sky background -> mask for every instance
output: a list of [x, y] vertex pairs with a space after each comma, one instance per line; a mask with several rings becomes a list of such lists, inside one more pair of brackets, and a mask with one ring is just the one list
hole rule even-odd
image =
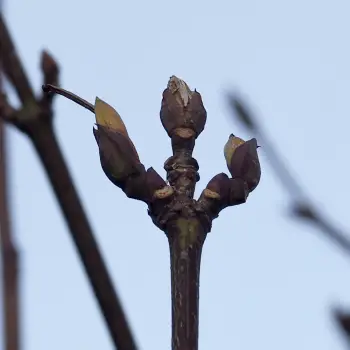
[[[343, 228], [350, 227], [347, 196], [350, 192], [349, 137], [350, 91], [349, 2], [344, 0], [188, 1], [82, 1], [7, 0], [5, 6], [7, 22], [32, 83], [39, 94], [42, 82], [39, 67], [41, 49], [49, 49], [61, 66], [61, 85], [91, 102], [98, 96], [116, 108], [122, 117], [146, 167], [152, 166], [164, 176], [163, 163], [171, 154], [170, 141], [160, 123], [159, 114], [162, 93], [170, 76], [175, 74], [201, 93], [208, 115], [206, 128], [197, 141], [194, 155], [199, 162], [201, 179], [197, 186], [196, 198], [213, 175], [227, 170], [222, 150], [231, 132], [242, 137], [250, 136], [230, 116], [223, 94], [233, 87], [245, 95], [277, 147], [309, 194], [316, 198], [323, 211]], [[224, 210], [214, 224], [205, 244], [202, 261], [200, 300], [200, 349], [345, 350], [344, 339], [330, 318], [330, 307], [338, 305], [350, 307], [350, 259], [322, 237], [310, 226], [291, 220], [288, 214], [289, 199], [272, 172], [261, 149], [262, 178], [260, 184], [244, 205]], [[23, 350], [78, 350], [113, 349], [111, 342], [45, 175], [27, 138], [11, 129], [10, 134], [11, 166], [11, 205], [14, 229], [21, 257], [22, 305], [23, 313]], [[171, 327], [170, 272], [168, 245], [164, 234], [151, 223], [144, 203], [129, 199], [106, 178], [100, 167], [97, 147], [92, 132], [94, 115], [62, 97], [55, 99], [55, 124], [59, 140], [114, 280], [120, 294], [141, 350], [170, 350]]]

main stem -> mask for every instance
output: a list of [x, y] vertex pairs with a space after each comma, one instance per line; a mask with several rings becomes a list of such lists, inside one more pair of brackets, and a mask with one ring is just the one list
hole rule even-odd
[[179, 218], [169, 226], [166, 233], [169, 241], [171, 266], [171, 283], [172, 305], [172, 350], [198, 350], [199, 300], [199, 286], [201, 255], [206, 233], [202, 227], [200, 221], [196, 218]]

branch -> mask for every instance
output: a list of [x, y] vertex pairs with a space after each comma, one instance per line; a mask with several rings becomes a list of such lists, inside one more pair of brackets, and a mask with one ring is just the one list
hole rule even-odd
[[334, 319], [336, 322], [338, 326], [346, 337], [346, 339], [350, 347], [350, 314], [347, 312], [342, 311], [337, 309], [334, 309], [333, 312]]
[[220, 212], [227, 207], [245, 203], [249, 194], [249, 189], [246, 182], [241, 179], [229, 179], [227, 175], [223, 173], [220, 173], [213, 177], [201, 194], [197, 204], [197, 210], [206, 213], [210, 218], [212, 220], [218, 217]]
[[12, 84], [13, 85], [22, 104], [31, 103], [35, 103], [35, 98], [34, 94], [24, 70], [23, 66], [19, 58], [12, 41], [8, 30], [5, 23], [2, 13], [0, 13], [0, 59], [5, 74]]
[[291, 175], [291, 173], [277, 153], [276, 148], [272, 144], [254, 116], [248, 109], [242, 99], [232, 94], [228, 96], [228, 101], [232, 112], [232, 116], [236, 116], [237, 118], [253, 135], [258, 137], [261, 142], [271, 164], [272, 168], [291, 198], [291, 211], [294, 217], [301, 220], [306, 220], [314, 224], [316, 228], [328, 238], [335, 243], [350, 256], [350, 238], [329, 221], [324, 218], [324, 215], [319, 212], [311, 199], [307, 195], [298, 182], [296, 178]]
[[198, 350], [198, 345], [199, 293], [199, 286], [201, 255], [202, 249], [207, 233], [210, 229], [211, 225], [210, 219], [202, 212], [196, 212], [196, 203], [193, 198], [196, 183], [199, 179], [198, 168], [198, 163], [192, 156], [195, 140], [204, 129], [207, 115], [200, 94], [196, 91], [191, 91], [186, 83], [182, 80], [172, 75], [164, 92], [160, 114], [162, 124], [171, 139], [173, 154], [164, 164], [164, 168], [167, 172], [167, 179], [174, 190], [172, 201], [164, 209], [162, 216], [153, 219], [154, 223], [162, 217], [163, 229], [168, 239], [170, 250], [171, 273], [172, 313], [172, 350]]
[[[7, 164], [6, 135], [6, 131], [0, 115], [0, 236], [1, 256], [2, 260], [1, 264], [2, 268], [3, 284], [2, 301], [4, 332], [5, 350], [20, 350], [20, 334], [19, 285], [19, 269], [18, 254], [11, 230], [8, 200]], [[0, 67], [0, 95], [2, 91], [2, 72]]]
[[[315, 205], [312, 201], [306, 194], [296, 179], [291, 174], [284, 163], [278, 155], [275, 148], [272, 144], [251, 112], [250, 112], [241, 99], [233, 95], [228, 95], [228, 101], [233, 113], [244, 126], [253, 134], [258, 136], [264, 147], [271, 165], [277, 176], [286, 190], [289, 194], [291, 199], [291, 211], [294, 217], [300, 220], [307, 221], [313, 224], [318, 230], [321, 233], [345, 252], [350, 257], [350, 239], [348, 235], [336, 227], [317, 210]], [[350, 345], [350, 317], [349, 313], [345, 313], [338, 311], [334, 311], [334, 317], [346, 336]]]
[[200, 94], [196, 91], [191, 91], [184, 81], [172, 76], [167, 87], [164, 91], [160, 115], [163, 126], [171, 139], [173, 154], [165, 163], [164, 167], [167, 172], [167, 178], [174, 191], [171, 202], [164, 206], [159, 216], [152, 217], [157, 226], [163, 229], [168, 239], [170, 248], [172, 304], [172, 350], [198, 350], [199, 284], [201, 256], [202, 250], [207, 234], [211, 230], [212, 220], [216, 218], [221, 210], [227, 206], [240, 204], [245, 202], [249, 193], [257, 186], [260, 178], [260, 168], [254, 141], [242, 142], [239, 147], [229, 144], [230, 151], [227, 160], [232, 179], [222, 173], [215, 176], [209, 183], [197, 202], [193, 198], [195, 185], [199, 178], [197, 161], [192, 157], [195, 141], [204, 128], [207, 116]]
[[[52, 96], [42, 96], [40, 100], [35, 99], [34, 95], [3, 20], [0, 14], [0, 60], [4, 67], [5, 73], [17, 92], [22, 102], [22, 107], [19, 111], [8, 113], [9, 109], [3, 97], [0, 106], [1, 112], [7, 111], [7, 120], [30, 137], [48, 177], [65, 219], [94, 293], [99, 305], [115, 347], [119, 350], [133, 350], [137, 348], [121, 304], [110, 277], [89, 223], [69, 172], [67, 165], [57, 141], [52, 124], [53, 113], [52, 108]], [[42, 56], [42, 67], [45, 84], [57, 84], [58, 78], [58, 66], [52, 57], [45, 52]]]
[[113, 184], [122, 189], [129, 198], [140, 200], [152, 206], [152, 210], [157, 212], [157, 206], [158, 200], [163, 199], [172, 195], [173, 191], [153, 168], [149, 168], [146, 172], [144, 165], [141, 163], [135, 147], [120, 116], [115, 109], [97, 97], [95, 106], [72, 92], [48, 84], [42, 86], [43, 92], [47, 94], [55, 93], [65, 97], [83, 107], [94, 113], [96, 118], [97, 129], [94, 129], [94, 135], [99, 148], [102, 168], [106, 175]]
[[202, 248], [207, 234], [211, 228], [212, 221], [225, 206], [244, 203], [249, 193], [258, 185], [260, 178], [260, 166], [257, 153], [257, 144], [255, 138], [246, 142], [231, 135], [225, 149], [225, 155], [232, 179], [224, 174], [217, 175], [209, 183], [198, 202], [193, 199], [196, 182], [199, 178], [197, 161], [192, 157], [195, 141], [204, 128], [207, 116], [200, 94], [196, 91], [191, 91], [184, 81], [172, 75], [164, 92], [160, 114], [162, 124], [171, 139], [173, 154], [164, 164], [169, 186], [152, 167], [146, 171], [140, 160], [135, 147], [120, 116], [114, 108], [97, 98], [94, 106], [76, 95], [53, 86], [43, 86], [44, 91], [59, 93], [95, 113], [97, 128], [94, 133], [99, 148], [101, 165], [107, 177], [130, 198], [141, 200], [148, 204], [148, 212], [156, 226], [164, 231], [168, 239], [170, 249], [172, 308], [172, 350], [198, 350], [199, 277]]
[[95, 112], [94, 106], [90, 103], [78, 96], [66, 90], [60, 88], [51, 84], [45, 84], [41, 87], [46, 96], [50, 96], [54, 93], [61, 95], [69, 99], [83, 107], [87, 109], [93, 113]]

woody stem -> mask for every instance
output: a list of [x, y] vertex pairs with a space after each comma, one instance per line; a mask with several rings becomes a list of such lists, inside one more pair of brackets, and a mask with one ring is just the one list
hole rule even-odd
[[74, 94], [66, 90], [50, 84], [46, 84], [42, 86], [42, 90], [46, 93], [55, 93], [63, 96], [74, 102], [87, 109], [93, 113], [95, 112], [94, 107], [92, 104], [77, 95]]

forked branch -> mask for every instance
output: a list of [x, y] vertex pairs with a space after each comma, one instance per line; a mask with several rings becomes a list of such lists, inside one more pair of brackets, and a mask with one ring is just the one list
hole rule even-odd
[[198, 163], [192, 156], [196, 138], [204, 130], [207, 114], [200, 95], [196, 90], [192, 92], [184, 81], [172, 75], [163, 94], [160, 116], [163, 126], [171, 139], [173, 154], [164, 164], [169, 185], [150, 167], [146, 172], [134, 145], [120, 116], [115, 109], [96, 97], [95, 107], [77, 96], [65, 90], [50, 86], [43, 86], [45, 92], [55, 92], [68, 98], [95, 113], [97, 128], [94, 132], [100, 153], [101, 165], [107, 177], [129, 197], [141, 200], [148, 204], [148, 212], [156, 226], [163, 230], [168, 240], [170, 249], [172, 304], [172, 350], [198, 350], [199, 280], [202, 248], [207, 234], [211, 229], [212, 222], [225, 207], [244, 203], [248, 195], [258, 185], [260, 178], [260, 166], [257, 153], [257, 141], [253, 139], [246, 142], [239, 138], [231, 135], [225, 147], [225, 155], [232, 178], [222, 173], [214, 177], [209, 183], [198, 201], [193, 199], [196, 182], [199, 180]]

